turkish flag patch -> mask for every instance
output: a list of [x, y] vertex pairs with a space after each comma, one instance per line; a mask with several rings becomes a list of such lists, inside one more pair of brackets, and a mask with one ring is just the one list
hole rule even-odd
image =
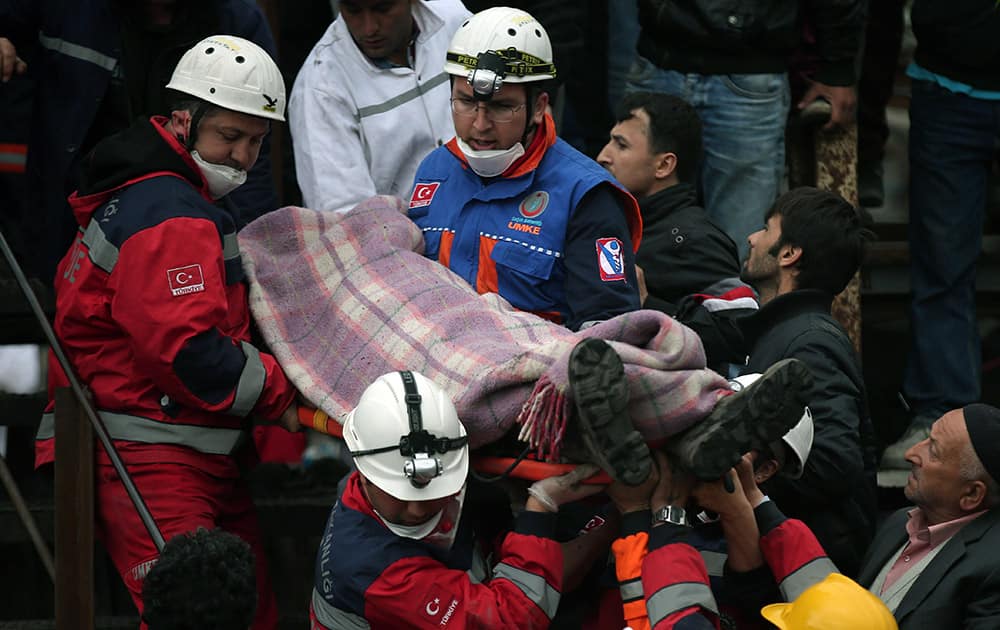
[[625, 280], [625, 264], [622, 241], [617, 238], [612, 237], [608, 238], [600, 238], [596, 240], [596, 247], [601, 280], [607, 282]]
[[416, 185], [412, 194], [409, 204], [409, 208], [423, 207], [430, 204], [436, 191], [440, 185], [440, 181], [433, 183], [421, 183]]
[[205, 290], [204, 279], [201, 266], [198, 264], [194, 264], [167, 270], [168, 282], [171, 293], [175, 297], [187, 294], [199, 292]]

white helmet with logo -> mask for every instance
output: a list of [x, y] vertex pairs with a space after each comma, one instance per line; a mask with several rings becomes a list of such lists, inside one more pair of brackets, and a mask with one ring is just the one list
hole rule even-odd
[[506, 7], [493, 7], [475, 14], [460, 26], [453, 37], [446, 56], [445, 72], [456, 76], [467, 77], [476, 94], [486, 100], [505, 83], [525, 83], [554, 79], [556, 75], [550, 40], [544, 28], [534, 17], [522, 10]]
[[276, 64], [267, 52], [251, 41], [230, 35], [213, 35], [202, 40], [186, 52], [176, 66], [167, 88], [191, 95], [225, 109], [274, 120], [283, 121], [286, 101], [284, 81]]
[[402, 501], [432, 500], [447, 497], [459, 492], [465, 483], [469, 465], [469, 451], [466, 431], [448, 394], [440, 387], [419, 373], [403, 371], [383, 374], [364, 391], [358, 404], [347, 416], [344, 424], [343, 435], [359, 472], [381, 490]]
[[[805, 407], [804, 412], [799, 421], [783, 436], [781, 440], [790, 456], [786, 460], [783, 467], [778, 473], [783, 476], [795, 479], [801, 477], [813, 443], [814, 433], [814, 427], [812, 415], [809, 408]], [[732, 380], [731, 384], [736, 383], [741, 388], [747, 387], [758, 379], [762, 375], [758, 373], [752, 373], [739, 376]]]

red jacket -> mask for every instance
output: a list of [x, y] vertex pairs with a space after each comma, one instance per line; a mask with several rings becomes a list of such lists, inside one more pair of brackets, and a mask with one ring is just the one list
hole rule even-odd
[[[186, 463], [220, 476], [238, 475], [232, 456], [246, 440], [246, 417], [252, 412], [266, 419], [277, 419], [293, 400], [296, 393], [273, 357], [250, 345], [248, 297], [236, 237], [237, 216], [212, 202], [200, 171], [185, 148], [163, 128], [167, 119], [153, 117], [101, 142], [85, 162], [81, 189], [69, 199], [81, 228], [73, 245], [60, 263], [55, 280], [56, 304], [55, 331], [80, 380], [92, 391], [94, 402], [126, 463]], [[51, 462], [54, 456], [52, 389], [67, 384], [64, 374], [53, 359], [49, 379], [50, 402], [36, 438], [36, 465]]]
[[[685, 620], [683, 627], [693, 630], [719, 627], [718, 610], [709, 586], [709, 580], [704, 561], [697, 550], [686, 542], [688, 528], [680, 525], [665, 524], [650, 530], [651, 512], [643, 511], [626, 514], [622, 523], [623, 536], [613, 543], [613, 548], [626, 621], [634, 629], [670, 630]], [[786, 518], [770, 500], [754, 509], [759, 528], [761, 552], [777, 583], [784, 601], [793, 601], [803, 591], [838, 570], [827, 556], [814, 535], [802, 521]]]
[[470, 515], [462, 514], [453, 546], [448, 550], [417, 540], [397, 536], [380, 520], [362, 490], [357, 471], [349, 479], [343, 495], [330, 513], [317, 558], [311, 608], [312, 630], [339, 628], [441, 628], [459, 630], [470, 628], [546, 629], [559, 603], [563, 574], [562, 546], [551, 537], [555, 527], [555, 515], [525, 512], [518, 517], [515, 530], [506, 534], [493, 549], [482, 549], [472, 530]]

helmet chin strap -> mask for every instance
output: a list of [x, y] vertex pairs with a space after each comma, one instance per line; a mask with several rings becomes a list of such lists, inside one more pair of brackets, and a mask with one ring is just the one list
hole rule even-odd
[[189, 152], [193, 150], [197, 139], [198, 129], [203, 118], [208, 108], [205, 103], [199, 103], [192, 115], [189, 127], [189, 132], [186, 138], [181, 137], [178, 133], [178, 138]]

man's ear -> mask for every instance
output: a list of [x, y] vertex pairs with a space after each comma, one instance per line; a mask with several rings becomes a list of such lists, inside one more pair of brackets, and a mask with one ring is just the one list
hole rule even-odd
[[774, 458], [755, 463], [754, 478], [757, 485], [762, 484], [774, 476], [779, 471], [779, 463]]
[[778, 255], [778, 260], [779, 266], [786, 267], [792, 267], [798, 263], [802, 255], [802, 249], [801, 247], [789, 244], [785, 244], [781, 246]]
[[171, 112], [170, 124], [175, 136], [184, 144], [190, 136], [190, 128], [192, 120], [192, 114], [185, 110], [176, 110]]
[[537, 126], [541, 124], [549, 105], [549, 94], [546, 92], [540, 92], [537, 96], [534, 105], [532, 116], [532, 123]]
[[664, 180], [669, 178], [676, 173], [677, 163], [677, 157], [675, 153], [671, 152], [668, 152], [657, 155], [656, 166], [654, 173], [654, 177], [659, 180]]
[[959, 499], [959, 503], [961, 508], [964, 512], [969, 513], [983, 509], [987, 493], [987, 488], [985, 483], [979, 479], [974, 481], [968, 482]]

